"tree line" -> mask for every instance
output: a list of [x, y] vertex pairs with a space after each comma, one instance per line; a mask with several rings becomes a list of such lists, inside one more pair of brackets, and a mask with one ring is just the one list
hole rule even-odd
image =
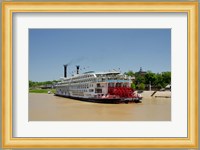
[[150, 86], [155, 89], [159, 89], [164, 88], [168, 85], [171, 84], [171, 72], [154, 73], [150, 71], [144, 72], [146, 73], [136, 72], [134, 73], [133, 71], [130, 71], [123, 73], [128, 76], [135, 77], [135, 81], [134, 79], [133, 82], [131, 86], [132, 88], [140, 90], [149, 89], [149, 85]]
[[51, 81], [42, 81], [44, 82], [33, 81], [29, 80], [29, 88], [35, 88], [46, 85], [52, 85], [58, 82], [58, 81], [55, 80]]

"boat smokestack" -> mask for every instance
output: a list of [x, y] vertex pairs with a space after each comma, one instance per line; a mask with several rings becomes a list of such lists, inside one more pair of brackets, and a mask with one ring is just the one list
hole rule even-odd
[[67, 78], [67, 65], [68, 67], [67, 63], [65, 66], [64, 64], [64, 77]]
[[79, 70], [80, 66], [78, 65], [76, 66], [77, 70], [77, 74], [79, 74]]

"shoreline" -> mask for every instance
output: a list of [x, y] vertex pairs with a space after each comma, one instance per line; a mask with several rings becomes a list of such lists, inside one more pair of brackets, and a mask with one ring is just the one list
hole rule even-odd
[[[155, 97], [160, 98], [171, 98], [171, 91], [157, 91], [152, 97], [151, 95], [156, 91], [144, 91], [138, 94], [141, 94], [143, 98], [157, 98]], [[138, 92], [137, 90], [136, 92]]]

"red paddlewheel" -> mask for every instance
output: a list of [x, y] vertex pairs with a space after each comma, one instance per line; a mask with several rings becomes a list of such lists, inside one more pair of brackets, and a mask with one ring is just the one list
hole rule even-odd
[[128, 87], [109, 87], [108, 90], [108, 94], [113, 95], [114, 95], [124, 98], [133, 98], [134, 96], [133, 91], [134, 93], [133, 89], [132, 89]]

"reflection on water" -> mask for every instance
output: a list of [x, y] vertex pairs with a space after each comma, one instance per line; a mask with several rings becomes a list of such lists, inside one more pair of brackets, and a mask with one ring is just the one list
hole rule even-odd
[[55, 96], [51, 94], [29, 94], [29, 121], [171, 121], [171, 98], [153, 98], [143, 99], [142, 103], [117, 104], [108, 104], [96, 103], [86, 102], [65, 98]]

